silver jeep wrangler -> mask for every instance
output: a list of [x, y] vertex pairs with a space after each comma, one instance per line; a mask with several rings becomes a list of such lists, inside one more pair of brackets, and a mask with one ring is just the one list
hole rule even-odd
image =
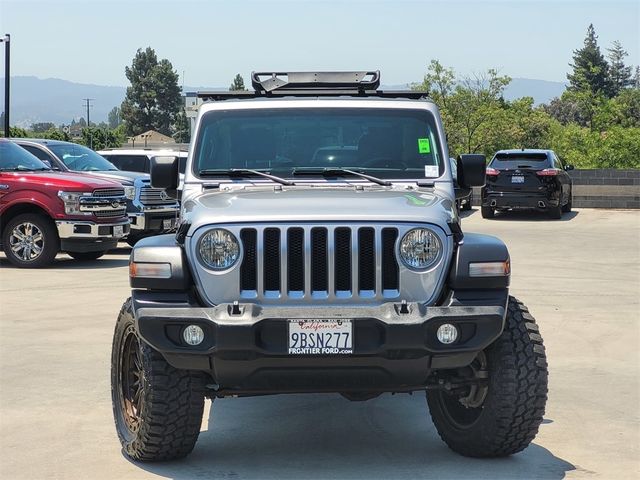
[[[199, 433], [205, 398], [308, 392], [339, 393], [351, 401], [367, 400], [386, 392], [425, 391], [430, 414], [442, 439], [455, 451], [467, 456], [496, 457], [522, 451], [533, 439], [543, 418], [547, 394], [547, 364], [542, 340], [533, 317], [524, 305], [508, 294], [510, 263], [507, 247], [495, 237], [461, 232], [456, 206], [456, 193], [484, 184], [485, 158], [480, 155], [460, 155], [455, 179], [437, 106], [423, 92], [379, 90], [379, 72], [252, 73], [253, 92], [204, 92], [186, 167], [178, 233], [143, 239], [133, 249], [130, 262], [131, 297], [122, 308], [115, 329], [112, 358], [112, 400], [117, 432], [128, 457], [148, 461], [181, 458], [192, 450]], [[178, 183], [178, 158], [155, 158], [151, 169], [152, 184], [175, 196]]]

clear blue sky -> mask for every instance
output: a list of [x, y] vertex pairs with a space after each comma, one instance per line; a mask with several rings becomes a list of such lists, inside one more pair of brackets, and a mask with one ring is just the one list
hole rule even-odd
[[246, 78], [251, 70], [270, 69], [300, 70], [381, 69], [384, 84], [397, 84], [420, 80], [430, 59], [436, 58], [462, 75], [495, 67], [509, 76], [564, 81], [573, 50], [581, 46], [588, 24], [594, 23], [602, 51], [615, 40], [620, 40], [629, 53], [626, 63], [640, 64], [640, 1], [543, 0], [539, 1], [328, 1], [230, 0], [226, 1], [130, 0], [126, 1], [68, 0], [0, 0], [0, 33], [12, 34], [12, 75], [31, 75], [106, 85], [127, 85], [123, 66], [130, 64], [137, 48], [151, 46], [161, 58], [168, 58], [188, 86], [227, 86], [238, 71]]

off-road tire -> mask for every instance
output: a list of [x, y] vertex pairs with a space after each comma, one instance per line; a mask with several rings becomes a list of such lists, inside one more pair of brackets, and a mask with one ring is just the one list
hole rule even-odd
[[91, 261], [96, 260], [103, 256], [107, 251], [97, 251], [95, 252], [67, 252], [67, 254], [77, 261]]
[[481, 213], [482, 217], [487, 219], [494, 218], [495, 214], [495, 212], [494, 208], [490, 207], [481, 206]]
[[476, 420], [470, 424], [462, 426], [452, 420], [442, 400], [446, 394], [438, 390], [429, 391], [426, 396], [432, 419], [441, 438], [453, 450], [468, 457], [498, 457], [511, 455], [525, 449], [534, 438], [543, 419], [547, 397], [548, 372], [545, 351], [535, 320], [526, 307], [514, 297], [510, 297], [505, 327], [501, 336], [485, 350], [489, 380], [487, 393]]
[[549, 207], [547, 212], [550, 218], [556, 220], [561, 219], [563, 211], [563, 206], [562, 208], [560, 204], [556, 207]]
[[[53, 221], [48, 217], [42, 214], [32, 213], [18, 215], [9, 221], [4, 227], [2, 231], [2, 243], [3, 249], [8, 260], [14, 265], [21, 268], [41, 268], [47, 266], [53, 262], [60, 248], [60, 241], [56, 227]], [[12, 251], [10, 243], [10, 238], [15, 227], [27, 223], [33, 224], [42, 234], [42, 249], [40, 254], [32, 260], [24, 260]]]
[[116, 324], [112, 348], [111, 377], [112, 404], [116, 428], [124, 453], [133, 460], [142, 461], [157, 461], [178, 459], [186, 456], [192, 451], [199, 435], [204, 405], [204, 383], [202, 375], [198, 372], [175, 369], [160, 354], [138, 338], [138, 358], [141, 364], [142, 388], [140, 396], [140, 408], [137, 414], [137, 428], [131, 429], [127, 423], [127, 418], [122, 401], [123, 389], [122, 375], [124, 342], [136, 330], [130, 298], [123, 305]]

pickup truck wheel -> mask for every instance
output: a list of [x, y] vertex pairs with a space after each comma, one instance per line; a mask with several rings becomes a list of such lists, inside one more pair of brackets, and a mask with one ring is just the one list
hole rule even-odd
[[495, 212], [494, 208], [490, 207], [481, 206], [481, 214], [483, 218], [494, 218], [495, 214]]
[[2, 245], [7, 258], [13, 265], [24, 268], [39, 268], [51, 264], [59, 250], [60, 242], [55, 225], [51, 219], [41, 214], [28, 213], [17, 216], [8, 222], [2, 233]]
[[116, 324], [112, 346], [111, 377], [112, 405], [117, 432], [124, 452], [132, 459], [142, 461], [170, 460], [184, 457], [192, 451], [199, 435], [204, 405], [204, 380], [198, 372], [176, 369], [166, 362], [162, 355], [139, 338], [136, 332], [131, 303], [129, 298], [122, 307]]
[[95, 252], [67, 252], [67, 254], [76, 260], [81, 261], [89, 261], [96, 260], [104, 255], [107, 251], [97, 251]]
[[463, 455], [473, 457], [497, 457], [510, 455], [525, 449], [534, 438], [543, 419], [547, 397], [548, 370], [544, 346], [534, 319], [523, 304], [510, 296], [505, 327], [501, 336], [478, 356], [466, 373], [470, 371], [480, 378], [488, 378], [487, 386], [471, 387], [462, 393], [455, 394], [442, 390], [427, 391], [427, 399], [432, 419], [441, 438], [451, 449]]

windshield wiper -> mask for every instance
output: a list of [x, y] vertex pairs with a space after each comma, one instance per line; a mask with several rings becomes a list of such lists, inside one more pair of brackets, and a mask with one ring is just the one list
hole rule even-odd
[[320, 174], [324, 176], [333, 176], [347, 174], [357, 176], [383, 186], [392, 186], [391, 182], [386, 180], [353, 170], [335, 167], [325, 167], [321, 168], [317, 167], [299, 167], [292, 170], [292, 175], [316, 174]]
[[286, 186], [292, 186], [296, 183], [282, 178], [259, 170], [247, 169], [234, 168], [232, 169], [205, 169], [198, 172], [200, 176], [215, 176], [219, 175], [224, 176], [243, 176], [254, 175], [263, 177]]

